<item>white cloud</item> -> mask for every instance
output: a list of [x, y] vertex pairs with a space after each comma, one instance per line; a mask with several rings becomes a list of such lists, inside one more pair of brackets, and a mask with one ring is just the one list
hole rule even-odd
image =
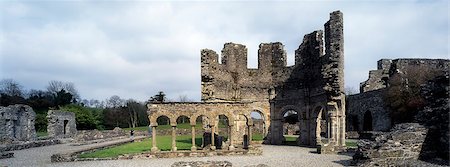
[[257, 50], [260, 42], [283, 42], [288, 53], [289, 64], [293, 64], [293, 53], [301, 42], [304, 35], [318, 29], [322, 29], [331, 11], [338, 9], [344, 12], [346, 85], [357, 88], [361, 82], [367, 79], [368, 71], [376, 68], [376, 61], [383, 58], [419, 57], [432, 58], [447, 58], [448, 39], [442, 36], [448, 36], [448, 10], [445, 1], [434, 1], [430, 3], [419, 3], [402, 1], [376, 2], [319, 2], [197, 2], [193, 3], [175, 2], [108, 2], [22, 3], [15, 2], [1, 3], [1, 14], [0, 53], [1, 57], [0, 78], [14, 78], [28, 88], [43, 89], [50, 79], [74, 82], [82, 97], [102, 100], [116, 94], [124, 98], [133, 98], [144, 101], [162, 89], [172, 99], [177, 99], [180, 94], [196, 100], [200, 100], [200, 49], [209, 48], [219, 53], [225, 42], [241, 43], [247, 45], [249, 65], [257, 68]]

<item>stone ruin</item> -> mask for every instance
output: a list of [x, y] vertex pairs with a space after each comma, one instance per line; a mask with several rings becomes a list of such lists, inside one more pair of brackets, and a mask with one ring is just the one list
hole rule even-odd
[[0, 107], [0, 134], [2, 143], [8, 144], [8, 142], [17, 141], [33, 141], [37, 139], [35, 128], [35, 119], [36, 115], [32, 108], [26, 105], [17, 104], [15, 105], [11, 105], [7, 107]]
[[49, 137], [54, 138], [73, 138], [76, 136], [77, 132], [76, 126], [75, 113], [56, 110], [49, 110], [47, 114], [47, 118], [48, 122], [47, 131]]
[[[285, 113], [293, 111], [297, 113], [299, 136], [296, 142], [300, 145], [312, 146], [323, 145], [332, 152], [345, 146], [345, 107], [344, 80], [344, 51], [343, 14], [339, 11], [330, 13], [330, 19], [324, 26], [324, 31], [318, 30], [304, 36], [303, 41], [295, 52], [295, 65], [287, 67], [286, 58], [286, 52], [280, 42], [260, 44], [258, 52], [258, 69], [247, 69], [247, 49], [244, 45], [232, 43], [226, 43], [222, 51], [221, 64], [218, 59], [219, 55], [214, 50], [204, 49], [201, 52], [201, 92], [202, 102], [192, 103], [158, 103], [148, 104], [149, 117], [154, 140], [156, 135], [157, 119], [162, 116], [168, 117], [173, 130], [172, 137], [176, 138], [177, 117], [184, 116], [190, 118], [193, 136], [195, 132], [195, 120], [199, 117], [207, 117], [212, 133], [216, 130], [219, 114], [228, 118], [229, 137], [228, 142], [230, 150], [235, 146], [239, 147], [246, 143], [251, 143], [251, 135], [254, 124], [249, 113], [256, 111], [261, 114], [264, 122], [264, 142], [268, 144], [283, 144], [284, 139], [283, 132], [283, 118]], [[151, 151], [158, 151], [155, 140]], [[175, 138], [172, 150], [176, 150]], [[192, 150], [196, 150], [194, 141]], [[212, 142], [212, 149], [214, 149], [214, 142]]]
[[[444, 59], [397, 59], [393, 60], [383, 59], [378, 62], [378, 70], [370, 71], [369, 78], [367, 81], [361, 83], [361, 94], [347, 96], [348, 121], [347, 127], [347, 131], [388, 131], [390, 128], [390, 132], [374, 132], [362, 133], [367, 140], [361, 140], [358, 144], [358, 149], [354, 157], [354, 162], [361, 166], [385, 166], [389, 165], [400, 166], [428, 166], [433, 164], [425, 164], [429, 162], [437, 164], [449, 165], [449, 119], [450, 96], [449, 72], [450, 60]], [[383, 100], [385, 88], [389, 87], [389, 79], [396, 73], [407, 73], [407, 68], [421, 69], [424, 67], [437, 71], [442, 71], [444, 75], [440, 75], [424, 84], [420, 88], [420, 92], [425, 101], [425, 107], [419, 110], [413, 123], [396, 124], [391, 130], [391, 126], [389, 111]]]
[[393, 75], [398, 73], [403, 74], [409, 69], [416, 69], [425, 68], [447, 72], [450, 70], [450, 60], [446, 59], [393, 59], [395, 60], [387, 59], [382, 59], [378, 61], [378, 70], [370, 70], [368, 79], [360, 84], [360, 93], [358, 94], [347, 96], [347, 125], [346, 129], [347, 132], [356, 131], [389, 131], [392, 127], [390, 114], [390, 110], [386, 105], [383, 98], [385, 91], [388, 86], [389, 81]]
[[405, 164], [408, 161], [418, 160], [428, 131], [425, 127], [416, 123], [406, 123], [395, 125], [391, 132], [380, 134], [369, 140], [362, 140], [358, 141], [358, 149], [353, 157], [354, 159], [354, 163], [359, 166], [409, 166]]

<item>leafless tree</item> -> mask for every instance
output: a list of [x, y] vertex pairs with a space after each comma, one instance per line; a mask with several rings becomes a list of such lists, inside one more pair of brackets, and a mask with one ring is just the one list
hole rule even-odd
[[192, 100], [187, 97], [189, 96], [185, 95], [179, 95], [178, 101], [181, 102], [192, 102]]
[[79, 101], [80, 99], [80, 97], [77, 90], [76, 89], [73, 83], [69, 82], [65, 82], [53, 80], [51, 81], [50, 81], [48, 86], [47, 87], [47, 91], [51, 92], [49, 93], [57, 94], [55, 93], [62, 91], [60, 90], [64, 90], [72, 95], [75, 100]]
[[0, 93], [3, 93], [10, 96], [17, 96], [22, 97], [24, 95], [23, 88], [19, 83], [12, 79], [4, 79], [0, 81]]
[[108, 99], [106, 101], [106, 107], [113, 108], [121, 107], [125, 106], [125, 100], [121, 99], [118, 95], [114, 95], [112, 96]]
[[357, 94], [358, 93], [357, 89], [356, 89], [353, 87], [345, 87], [345, 95], [350, 95]]

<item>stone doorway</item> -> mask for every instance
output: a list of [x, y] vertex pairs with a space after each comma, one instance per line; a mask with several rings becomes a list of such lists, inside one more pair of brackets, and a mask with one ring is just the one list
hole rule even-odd
[[283, 144], [292, 145], [297, 145], [297, 140], [300, 134], [300, 127], [299, 122], [300, 124], [298, 112], [294, 110], [286, 110], [288, 111], [284, 112], [282, 120], [282, 128], [283, 140]]
[[363, 131], [371, 131], [373, 130], [372, 121], [373, 121], [372, 118], [372, 114], [369, 110], [365, 112], [364, 116]]

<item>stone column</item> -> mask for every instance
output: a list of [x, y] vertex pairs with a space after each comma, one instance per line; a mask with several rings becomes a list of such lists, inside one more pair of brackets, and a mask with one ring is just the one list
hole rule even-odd
[[233, 145], [233, 140], [232, 136], [234, 135], [233, 130], [233, 125], [229, 125], [229, 129], [228, 140], [230, 141], [229, 150], [234, 150], [235, 149]]
[[176, 126], [172, 126], [172, 151], [177, 151], [176, 142]]
[[215, 140], [214, 136], [215, 132], [215, 127], [213, 124], [211, 127], [211, 150], [215, 150], [216, 149], [215, 144]]
[[330, 132], [331, 132], [329, 136], [330, 136], [329, 140], [329, 144], [331, 142], [336, 142], [337, 136], [337, 118], [335, 114], [332, 114], [330, 118], [330, 126], [331, 124]]
[[196, 150], [195, 136], [195, 125], [191, 125], [192, 129], [192, 133], [191, 131], [192, 135], [192, 144], [191, 151], [196, 151], [197, 149]]
[[346, 119], [345, 115], [343, 116], [341, 116], [340, 119], [341, 119], [340, 124], [340, 128], [339, 126], [340, 133], [339, 140], [340, 146], [346, 146], [345, 139], [345, 122], [346, 124], [345, 119]]
[[248, 128], [248, 140], [249, 148], [251, 146], [252, 138], [252, 126], [254, 125], [249, 125]]
[[156, 126], [152, 126], [152, 145], [151, 152], [157, 152], [158, 150], [158, 148], [156, 142]]

